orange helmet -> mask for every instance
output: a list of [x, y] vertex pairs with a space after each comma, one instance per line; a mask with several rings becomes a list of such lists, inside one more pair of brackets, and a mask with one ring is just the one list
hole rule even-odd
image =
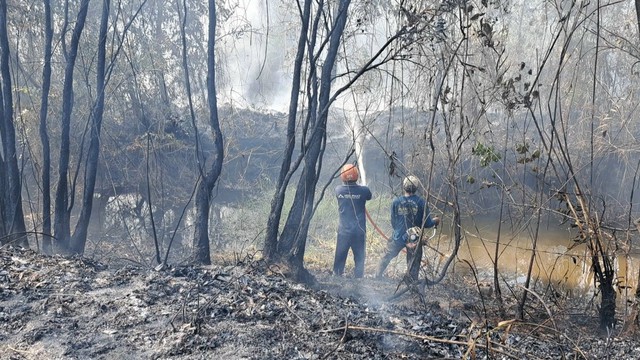
[[358, 169], [355, 165], [351, 164], [345, 164], [342, 168], [340, 175], [341, 180], [344, 182], [353, 182], [357, 181], [359, 177], [359, 173]]

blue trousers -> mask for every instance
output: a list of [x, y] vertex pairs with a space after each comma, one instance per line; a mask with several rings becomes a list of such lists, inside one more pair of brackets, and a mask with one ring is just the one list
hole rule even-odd
[[366, 235], [365, 232], [349, 233], [344, 233], [338, 232], [336, 250], [334, 259], [333, 272], [336, 275], [341, 276], [344, 271], [346, 260], [348, 256], [349, 248], [352, 251], [355, 265], [354, 276], [357, 278], [362, 278], [364, 274], [365, 254], [365, 239]]
[[387, 246], [386, 251], [380, 262], [376, 276], [381, 278], [388, 265], [391, 261], [394, 258], [404, 249], [406, 249], [406, 257], [408, 274], [412, 280], [418, 280], [420, 267], [422, 259], [423, 251], [422, 246], [418, 246], [412, 249], [406, 247], [404, 242], [389, 240]]

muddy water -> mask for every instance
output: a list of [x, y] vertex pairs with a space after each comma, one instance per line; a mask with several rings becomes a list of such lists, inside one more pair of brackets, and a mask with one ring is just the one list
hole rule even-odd
[[[532, 271], [532, 279], [550, 285], [558, 292], [569, 294], [585, 293], [593, 291], [593, 278], [590, 272], [590, 262], [586, 245], [577, 243], [573, 240], [573, 236], [568, 230], [556, 229], [545, 229], [539, 231]], [[491, 283], [493, 274], [493, 260], [495, 256], [498, 232], [489, 225], [481, 227], [466, 228], [465, 235], [458, 253], [458, 259], [453, 267], [453, 271], [471, 274], [470, 265], [477, 269], [479, 280]], [[498, 266], [504, 283], [524, 285], [534, 246], [534, 234], [527, 232], [508, 232], [502, 231], [498, 248]], [[617, 282], [621, 287], [627, 285], [631, 287], [626, 291], [631, 295], [635, 289], [639, 262], [637, 254], [628, 256], [620, 250], [616, 257]], [[430, 250], [427, 255], [437, 269], [439, 261], [445, 258], [441, 255], [451, 253], [451, 237], [445, 233], [441, 233], [432, 240], [434, 249]]]

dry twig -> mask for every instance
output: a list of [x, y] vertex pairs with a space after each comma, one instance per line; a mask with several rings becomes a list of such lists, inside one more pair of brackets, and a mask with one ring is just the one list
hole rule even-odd
[[[486, 349], [514, 359], [519, 359], [521, 355], [514, 354], [497, 348], [490, 345], [479, 344], [475, 342], [470, 345], [470, 343], [465, 341], [442, 339], [430, 336], [414, 334], [396, 330], [391, 330], [358, 326], [352, 326], [347, 325], [340, 327], [331, 329], [321, 330], [322, 333], [326, 333], [340, 331], [354, 330], [392, 334], [433, 342], [441, 343], [464, 346], [474, 346]], [[504, 347], [504, 345], [493, 342], [488, 343], [500, 347]]]

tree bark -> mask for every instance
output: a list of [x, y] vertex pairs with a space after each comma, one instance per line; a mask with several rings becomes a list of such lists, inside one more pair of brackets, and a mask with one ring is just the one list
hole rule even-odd
[[279, 226], [287, 188], [289, 181], [292, 155], [295, 147], [295, 133], [298, 102], [299, 97], [302, 68], [307, 40], [311, 9], [312, 0], [305, 0], [304, 5], [304, 9], [301, 15], [301, 25], [296, 56], [295, 60], [290, 103], [289, 108], [286, 141], [286, 145], [279, 175], [276, 185], [276, 189], [271, 204], [270, 214], [268, 219], [263, 254], [268, 261], [274, 261], [277, 253]]
[[[638, 270], [633, 306], [630, 314], [625, 325], [625, 332], [637, 334], [640, 329], [640, 270]], [[640, 217], [633, 222], [639, 234], [640, 234]]]
[[47, 126], [47, 119], [49, 95], [51, 83], [51, 67], [52, 49], [53, 33], [52, 18], [50, 0], [43, 0], [45, 12], [45, 26], [44, 31], [45, 35], [44, 60], [41, 104], [40, 111], [40, 123], [39, 130], [40, 140], [42, 144], [43, 163], [42, 170], [42, 195], [43, 199], [42, 206], [42, 231], [44, 235], [43, 242], [43, 252], [46, 254], [51, 254], [53, 250], [52, 246], [51, 229], [51, 179], [50, 168], [51, 164], [50, 149], [50, 144]]
[[[600, 318], [600, 329], [603, 331], [610, 332], [615, 327], [616, 323], [615, 315], [616, 313], [616, 302], [617, 294], [613, 286], [613, 280], [615, 273], [612, 271], [604, 271], [605, 276], [599, 286], [601, 294], [601, 307], [599, 312]], [[597, 259], [593, 259], [593, 261], [597, 261]]]
[[10, 65], [10, 50], [7, 32], [7, 0], [0, 0], [0, 79], [1, 88], [0, 105], [2, 109], [0, 133], [2, 144], [2, 171], [0, 183], [4, 185], [2, 197], [4, 197], [2, 203], [3, 207], [2, 220], [4, 224], [4, 231], [8, 237], [3, 237], [3, 243], [10, 243], [24, 247], [29, 247], [26, 233], [21, 194], [22, 188], [17, 156], [15, 130], [13, 119], [14, 114]]
[[293, 204], [283, 231], [279, 250], [281, 254], [288, 253], [288, 261], [293, 271], [298, 274], [305, 275], [303, 260], [309, 226], [313, 213], [313, 203], [315, 196], [315, 190], [322, 163], [322, 157], [326, 135], [326, 130], [331, 94], [332, 75], [345, 26], [351, 0], [340, 0], [338, 9], [330, 35], [326, 58], [322, 66], [321, 72], [319, 97], [317, 106], [314, 110], [317, 114], [312, 122], [313, 126], [305, 148], [303, 172], [299, 180]]
[[70, 252], [70, 227], [69, 188], [68, 179], [70, 163], [70, 132], [71, 116], [73, 108], [73, 81], [75, 64], [81, 35], [83, 31], [90, 0], [82, 0], [76, 21], [68, 51], [66, 60], [62, 99], [61, 129], [60, 150], [58, 172], [58, 180], [55, 199], [55, 205], [54, 232], [57, 242], [57, 247], [56, 251], [66, 253]]
[[9, 241], [7, 228], [8, 224], [7, 218], [8, 206], [10, 202], [8, 195], [8, 189], [7, 185], [9, 172], [7, 168], [7, 164], [4, 159], [5, 157], [5, 139], [6, 134], [5, 127], [6, 129], [4, 110], [4, 102], [1, 89], [2, 87], [2, 79], [0, 76], [0, 137], [3, 145], [0, 149], [0, 245], [4, 245]]
[[[9, 171], [7, 167], [8, 164], [5, 161], [6, 147], [6, 143], [5, 139], [6, 135], [6, 127], [4, 109], [4, 98], [2, 90], [3, 82], [2, 77], [0, 72], [0, 138], [2, 146], [0, 149], [0, 223], [0, 245], [5, 245], [9, 239], [7, 238], [8, 232], [7, 228], [8, 224], [7, 218], [8, 206], [10, 202], [8, 194], [9, 194], [7, 183], [8, 183], [8, 177]], [[2, 33], [6, 33], [5, 29]], [[0, 47], [0, 53], [2, 50]]]
[[639, 36], [640, 34], [640, 0], [635, 0], [636, 15], [636, 19], [639, 32]]
[[70, 245], [70, 252], [76, 254], [83, 254], [85, 249], [89, 224], [92, 210], [95, 186], [97, 173], [100, 147], [100, 135], [103, 117], [105, 94], [106, 58], [106, 42], [110, 8], [110, 0], [103, 0], [101, 20], [98, 43], [98, 50], [96, 74], [96, 80], [97, 98], [94, 105], [91, 117], [90, 134], [90, 140], [87, 158], [83, 191], [82, 205], [79, 217]]
[[204, 175], [199, 184], [196, 196], [196, 219], [194, 239], [196, 251], [194, 260], [197, 263], [206, 265], [211, 263], [210, 256], [209, 233], [209, 218], [211, 194], [222, 170], [223, 153], [223, 139], [219, 121], [217, 105], [217, 96], [215, 76], [215, 45], [216, 23], [216, 9], [215, 0], [209, 0], [209, 20], [207, 68], [208, 72], [207, 85], [209, 116], [209, 120], [213, 136], [214, 150], [212, 165], [208, 172]]

